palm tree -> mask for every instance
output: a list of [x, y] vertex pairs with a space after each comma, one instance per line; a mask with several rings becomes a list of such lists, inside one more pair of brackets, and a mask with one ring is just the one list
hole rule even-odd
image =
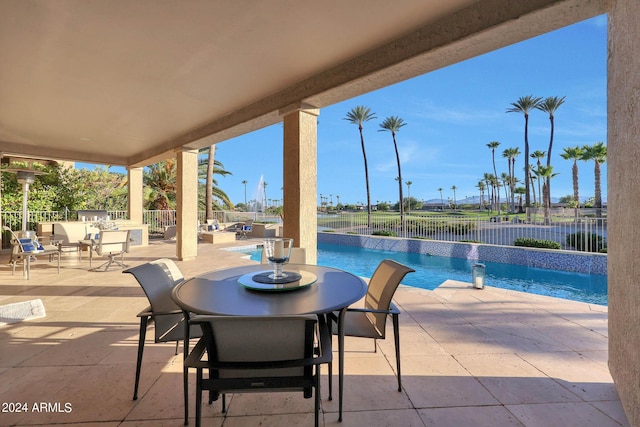
[[391, 133], [395, 151], [398, 173], [398, 183], [400, 207], [400, 220], [404, 236], [404, 230], [405, 226], [404, 219], [404, 207], [403, 190], [401, 170], [401, 164], [396, 139], [396, 134], [400, 129], [402, 127], [406, 125], [403, 119], [397, 116], [389, 116], [380, 125], [379, 131], [387, 131]]
[[545, 224], [550, 224], [550, 205], [549, 188], [547, 184], [551, 178], [557, 175], [553, 173], [553, 166], [545, 166], [539, 165], [536, 171], [539, 181], [544, 181], [542, 188], [543, 194], [542, 192], [541, 199], [544, 204], [544, 220]]
[[266, 190], [268, 183], [265, 181], [263, 181], [263, 189], [262, 187], [263, 192], [262, 196], [263, 198], [261, 202], [262, 202], [262, 209], [263, 213], [266, 212], [266, 206], [267, 194]]
[[439, 191], [441, 199], [441, 206], [443, 210], [444, 208], [444, 204], [443, 195], [442, 191], [443, 193], [443, 188], [439, 187], [437, 191]]
[[451, 188], [452, 191], [453, 189], [453, 198], [454, 202], [453, 204], [455, 209], [457, 207], [456, 192], [457, 188], [454, 184]]
[[371, 203], [369, 181], [367, 159], [363, 134], [363, 123], [372, 119], [376, 118], [375, 114], [367, 107], [363, 106], [357, 106], [350, 111], [349, 111], [344, 119], [350, 122], [350, 123], [358, 125], [360, 136], [361, 146], [363, 154], [364, 164], [367, 199], [368, 227], [372, 227], [371, 220]]
[[529, 178], [533, 189], [532, 194], [533, 192], [533, 207], [537, 206], [536, 198], [535, 183], [538, 180], [536, 172], [537, 168], [535, 171], [532, 167], [529, 172], [530, 172], [530, 176]]
[[521, 97], [515, 102], [511, 104], [511, 108], [506, 109], [506, 112], [513, 112], [522, 113], [525, 119], [524, 140], [525, 173], [525, 197], [525, 206], [530, 208], [530, 190], [528, 178], [530, 176], [529, 153], [528, 128], [529, 112], [536, 107], [541, 101], [541, 97], [534, 97], [528, 94], [527, 96]]
[[523, 196], [526, 192], [525, 188], [523, 187], [516, 187], [515, 192], [519, 197], [519, 211], [521, 214], [523, 210], [522, 201], [522, 194]]
[[601, 170], [600, 165], [606, 161], [606, 147], [603, 142], [598, 142], [593, 145], [586, 145], [582, 147], [583, 151], [583, 155], [582, 159], [586, 161], [593, 160], [595, 164], [594, 169], [595, 201], [594, 206], [596, 209], [596, 216], [601, 219], [602, 215], [602, 204], [601, 181]]
[[481, 180], [480, 182], [479, 180], [476, 186], [479, 189], [480, 193], [480, 198], [479, 209], [481, 210], [483, 209], [484, 201], [484, 197], [485, 183]]
[[573, 191], [574, 201], [576, 204], [576, 216], [578, 216], [579, 209], [580, 205], [579, 195], [578, 174], [578, 168], [577, 161], [582, 159], [584, 154], [582, 148], [576, 146], [574, 147], [570, 147], [564, 148], [563, 154], [561, 152], [561, 157], [566, 160], [573, 160], [572, 173]]
[[495, 207], [494, 202], [495, 204], [494, 195], [494, 178], [493, 180], [494, 175], [490, 173], [483, 173], [483, 178], [486, 184], [488, 190], [488, 194], [489, 204], [491, 208], [491, 210]]
[[217, 186], [218, 182], [212, 177], [217, 174], [222, 176], [231, 175], [232, 173], [224, 169], [224, 165], [219, 161], [214, 159], [215, 151], [215, 145], [211, 145], [207, 150], [207, 157], [200, 160], [198, 168], [198, 179], [205, 179], [205, 203], [206, 219], [213, 219], [213, 212], [214, 198], [219, 200], [224, 206], [233, 207], [233, 204], [226, 193]]
[[[540, 179], [539, 178], [540, 176], [538, 172], [540, 167], [542, 166], [541, 159], [543, 159], [546, 155], [546, 151], [537, 150], [532, 153], [531, 153], [530, 157], [537, 160], [537, 171], [533, 171], [533, 172], [538, 180], [538, 195], [539, 203], [542, 204], [543, 202], [541, 191], [541, 186], [542, 184]], [[535, 202], [534, 200], [534, 204], [535, 206]], [[534, 191], [535, 193], [535, 188]]]
[[411, 210], [411, 202], [410, 187], [413, 183], [411, 180], [405, 182], [406, 186], [407, 184], [408, 192], [408, 212], [412, 211]]
[[[492, 159], [494, 174], [494, 176], [498, 177], [495, 162], [495, 150], [500, 144], [500, 142], [496, 141], [491, 141], [491, 142], [486, 145], [491, 149], [492, 153]], [[500, 198], [499, 191], [495, 194], [497, 194], [497, 199], [496, 203], [498, 214], [499, 216], [500, 214]]]
[[[564, 102], [566, 97], [560, 97], [554, 96], [552, 97], [547, 97], [535, 107], [539, 110], [548, 113], [550, 122], [550, 136], [549, 145], [547, 153], [547, 162], [546, 166], [549, 167], [551, 164], [551, 160], [552, 150], [554, 135], [554, 126], [555, 128], [554, 117], [555, 112]], [[546, 202], [550, 204], [551, 193], [550, 186], [550, 177], [546, 181], [548, 192], [549, 201]]]
[[508, 148], [503, 151], [503, 157], [507, 158], [508, 163], [509, 185], [509, 190], [511, 197], [511, 201], [510, 212], [513, 213], [515, 212], [515, 186], [516, 182], [515, 175], [515, 164], [516, 158], [520, 153], [519, 148], [515, 147], [516, 148]]
[[247, 208], [246, 209], [247, 204], [247, 199], [246, 186], [248, 182], [247, 180], [244, 180], [241, 182], [244, 186], [244, 199], [245, 211]]
[[207, 171], [205, 183], [205, 193], [206, 219], [213, 219], [213, 178], [216, 146], [213, 144], [209, 146], [207, 160]]
[[176, 162], [174, 157], [151, 165], [145, 168], [143, 175], [143, 181], [145, 188], [145, 198], [147, 209], [154, 210], [169, 210], [175, 208], [176, 200]]
[[509, 198], [509, 194], [511, 186], [510, 185], [511, 178], [509, 174], [504, 172], [502, 173], [501, 174], [500, 179], [504, 188], [505, 194], [505, 199], [508, 204]]

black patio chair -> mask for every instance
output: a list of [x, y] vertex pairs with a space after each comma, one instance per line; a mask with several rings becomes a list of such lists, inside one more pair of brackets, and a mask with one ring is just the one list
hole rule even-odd
[[[320, 397], [319, 390], [320, 364], [331, 362], [332, 358], [330, 334], [323, 316], [287, 316], [279, 317], [259, 316], [194, 316], [191, 320], [192, 325], [200, 325], [203, 331], [203, 336], [185, 361], [185, 367], [197, 369], [196, 402], [196, 427], [201, 425], [202, 390], [209, 390], [209, 404], [222, 394], [222, 413], [226, 412], [225, 394], [229, 392], [241, 392], [302, 391], [304, 398], [311, 398], [315, 388], [315, 427], [319, 425], [319, 411]], [[206, 368], [209, 372], [208, 378], [203, 378], [203, 372]]]
[[[385, 259], [378, 265], [369, 282], [367, 293], [364, 300], [364, 308], [348, 308], [344, 317], [344, 335], [348, 336], [370, 338], [374, 340], [374, 352], [378, 351], [376, 339], [385, 339], [386, 323], [387, 316], [391, 316], [393, 321], [398, 387], [398, 391], [402, 391], [401, 384], [399, 325], [399, 311], [392, 301], [393, 295], [405, 275], [416, 270], [390, 259]], [[333, 312], [330, 316], [333, 332], [337, 335], [337, 315]]]
[[[184, 322], [185, 316], [183, 312], [171, 298], [171, 291], [178, 284], [182, 282], [184, 278], [182, 273], [171, 259], [159, 259], [148, 263], [128, 269], [122, 272], [132, 274], [136, 279], [143, 289], [151, 305], [139, 313], [140, 323], [137, 360], [133, 400], [137, 400], [140, 374], [147, 328], [151, 320], [155, 325], [155, 343], [176, 342], [175, 354], [177, 355], [180, 340], [185, 342], [185, 359], [188, 352], [188, 340], [185, 340], [185, 331], [189, 329], [189, 338], [198, 338], [203, 334], [198, 326], [192, 327]], [[185, 415], [185, 426], [188, 422], [188, 385], [185, 368], [184, 385]]]

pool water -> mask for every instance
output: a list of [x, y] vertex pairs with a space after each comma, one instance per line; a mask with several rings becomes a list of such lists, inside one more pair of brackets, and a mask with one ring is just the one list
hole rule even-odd
[[[358, 247], [327, 244], [321, 243], [318, 247], [318, 265], [334, 267], [365, 277], [370, 277], [379, 263], [384, 259], [392, 259], [414, 268], [417, 272], [408, 274], [402, 283], [406, 285], [432, 290], [448, 279], [471, 282], [472, 278], [472, 266], [477, 262], [465, 259], [434, 256], [411, 253], [376, 250]], [[603, 275], [591, 275], [536, 268], [519, 265], [490, 262], [482, 262], [486, 267], [485, 285], [489, 286], [602, 305], [607, 305], [607, 277]], [[249, 251], [253, 260], [260, 261], [261, 250]]]

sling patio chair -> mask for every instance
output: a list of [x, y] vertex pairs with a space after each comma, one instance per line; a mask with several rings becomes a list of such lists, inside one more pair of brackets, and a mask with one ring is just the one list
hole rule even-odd
[[[388, 316], [392, 316], [395, 342], [396, 362], [398, 386], [398, 391], [402, 390], [401, 383], [399, 325], [399, 316], [400, 312], [392, 301], [393, 296], [397, 288], [404, 277], [415, 270], [391, 259], [384, 259], [378, 266], [370, 279], [367, 292], [365, 296], [363, 308], [348, 308], [344, 317], [344, 332], [345, 336], [372, 338], [374, 342], [374, 352], [378, 351], [376, 339], [385, 339], [386, 321]], [[338, 317], [333, 312], [330, 316], [333, 333], [337, 334], [337, 325]]]
[[248, 235], [252, 232], [253, 226], [253, 220], [247, 220], [241, 227], [238, 233], [238, 238], [241, 239], [248, 239]]
[[[312, 398], [315, 389], [314, 413], [316, 427], [319, 425], [319, 410], [320, 400], [319, 389], [320, 365], [332, 361], [331, 337], [323, 316], [308, 315], [288, 316], [211, 316], [199, 315], [192, 318], [191, 323], [202, 328], [203, 336], [185, 361], [185, 367], [197, 369], [196, 396], [196, 427], [201, 425], [202, 390], [209, 390], [209, 404], [222, 394], [222, 413], [226, 412], [225, 394], [231, 392], [235, 393], [285, 391], [301, 391], [305, 398]], [[204, 369], [208, 370], [208, 378], [203, 377]]]
[[3, 226], [3, 230], [10, 232], [11, 236], [12, 247], [9, 264], [12, 266], [12, 275], [14, 275], [16, 266], [20, 261], [23, 263], [23, 275], [26, 279], [30, 278], [31, 261], [38, 255], [47, 255], [51, 262], [54, 256], [57, 258], [57, 272], [60, 273], [60, 259], [61, 251], [59, 246], [51, 244], [45, 245], [38, 241], [37, 236], [29, 237], [21, 238], [7, 226]]
[[[137, 315], [140, 319], [140, 324], [136, 370], [133, 400], [137, 400], [140, 375], [147, 329], [151, 321], [154, 323], [155, 343], [176, 342], [175, 354], [177, 355], [179, 342], [184, 340], [185, 346], [185, 358], [188, 352], [189, 340], [184, 338], [188, 335], [191, 338], [199, 338], [202, 334], [198, 326], [191, 327], [184, 321], [185, 317], [183, 312], [171, 298], [171, 291], [178, 284], [182, 282], [184, 278], [182, 273], [171, 259], [159, 259], [122, 271], [133, 275], [142, 288], [149, 302], [151, 304]], [[186, 372], [184, 378], [185, 425], [188, 421], [188, 386]], [[188, 328], [189, 334], [185, 333]]]
[[108, 257], [108, 260], [103, 264], [98, 267], [90, 269], [92, 271], [107, 271], [112, 264], [115, 264], [123, 268], [128, 267], [124, 263], [124, 254], [129, 252], [130, 230], [102, 230], [99, 235], [97, 242], [94, 242], [93, 248], [98, 255]]

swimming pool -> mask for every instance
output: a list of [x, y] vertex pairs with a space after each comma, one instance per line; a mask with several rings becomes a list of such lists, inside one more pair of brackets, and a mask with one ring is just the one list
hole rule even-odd
[[[413, 268], [417, 271], [406, 276], [402, 284], [432, 290], [448, 279], [471, 282], [472, 267], [475, 261], [457, 258], [424, 255], [415, 253], [375, 250], [360, 247], [318, 243], [318, 265], [336, 267], [364, 277], [370, 277], [377, 266], [383, 259], [390, 258]], [[574, 273], [495, 262], [483, 262], [486, 267], [486, 276], [485, 283], [489, 286], [602, 305], [607, 305], [607, 276], [603, 275]], [[260, 261], [261, 250], [248, 250], [253, 260]]]

